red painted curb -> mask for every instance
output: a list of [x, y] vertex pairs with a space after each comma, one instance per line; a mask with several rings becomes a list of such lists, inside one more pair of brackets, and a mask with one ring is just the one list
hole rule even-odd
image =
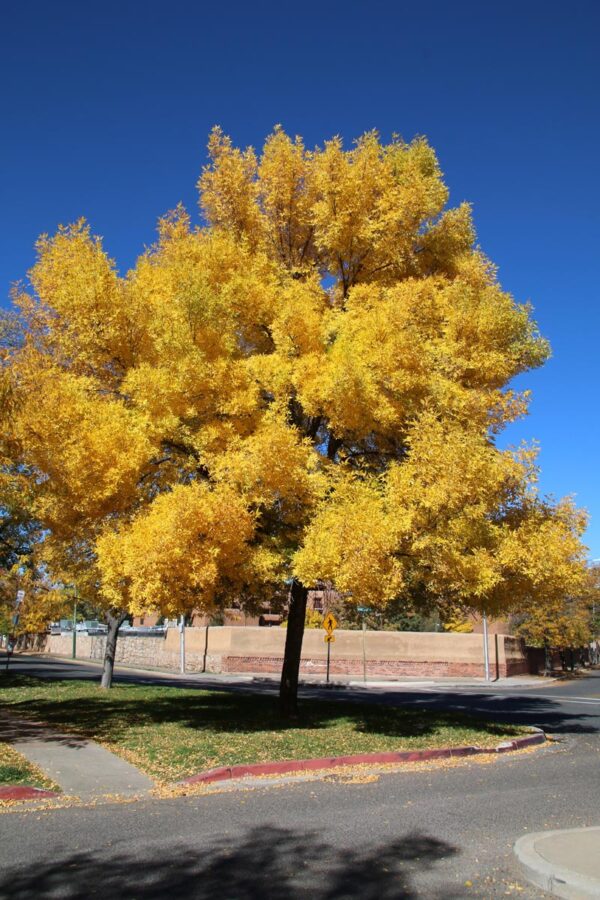
[[24, 785], [7, 785], [0, 788], [0, 801], [7, 800], [29, 800], [60, 797], [57, 792]]
[[245, 777], [278, 774], [285, 774], [363, 764], [380, 764], [402, 762], [411, 762], [485, 754], [511, 752], [525, 747], [544, 743], [547, 739], [542, 731], [526, 737], [504, 742], [493, 748], [483, 748], [472, 746], [413, 751], [398, 751], [296, 760], [286, 760], [274, 762], [223, 766], [190, 776], [177, 783], [183, 785], [188, 784], [211, 783]]

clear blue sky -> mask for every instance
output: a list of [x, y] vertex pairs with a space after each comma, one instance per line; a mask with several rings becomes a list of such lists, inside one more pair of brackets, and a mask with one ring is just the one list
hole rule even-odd
[[11, 282], [23, 276], [32, 263], [36, 235], [85, 215], [123, 271], [153, 239], [156, 218], [180, 201], [196, 211], [196, 186], [209, 129], [218, 122], [238, 143], [259, 145], [276, 122], [314, 145], [337, 133], [348, 140], [375, 126], [386, 139], [395, 131], [406, 138], [425, 133], [437, 150], [454, 203], [472, 201], [481, 246], [499, 267], [501, 282], [520, 300], [532, 300], [542, 332], [551, 340], [554, 356], [544, 368], [519, 380], [535, 392], [530, 415], [509, 430], [505, 440], [537, 439], [541, 442], [542, 488], [558, 496], [572, 492], [593, 517], [587, 538], [592, 557], [600, 557], [600, 488], [597, 472], [600, 405], [598, 393], [600, 187], [599, 176], [600, 4], [595, 0], [490, 0], [416, 3], [405, 0], [306, 0], [302, 3], [108, 0], [102, 3], [17, 0], [3, 4], [0, 32], [1, 125], [0, 164], [0, 292], [4, 303]]

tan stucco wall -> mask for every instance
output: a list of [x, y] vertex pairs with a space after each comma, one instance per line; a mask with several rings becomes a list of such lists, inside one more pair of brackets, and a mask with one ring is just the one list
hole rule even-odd
[[[479, 661], [482, 654], [482, 639], [480, 635], [464, 634], [406, 632], [383, 632], [367, 631], [364, 636], [367, 659], [386, 660], [409, 659], [417, 661]], [[255, 654], [262, 656], [283, 656], [286, 632], [281, 628], [247, 628], [243, 629], [230, 629], [229, 651], [231, 655], [240, 656]], [[359, 631], [348, 631], [337, 629], [335, 633], [335, 640], [331, 648], [332, 657], [349, 658], [363, 657], [363, 633]], [[326, 659], [327, 649], [323, 629], [306, 629], [303, 643], [303, 656]], [[213, 634], [209, 635], [209, 649], [213, 652]], [[489, 644], [491, 653], [494, 640], [490, 637]], [[214, 627], [210, 632], [217, 632]], [[214, 640], [221, 640], [215, 635]]]
[[[370, 675], [383, 674], [483, 674], [483, 644], [481, 634], [465, 634], [367, 631], [364, 635], [364, 644]], [[213, 671], [278, 671], [283, 657], [286, 633], [284, 628], [211, 626], [185, 629], [186, 670], [190, 672]], [[180, 636], [177, 629], [171, 627], [164, 636], [143, 637], [120, 635], [117, 643], [116, 662], [134, 666], [179, 670]], [[516, 674], [527, 671], [525, 655], [522, 642], [506, 635], [490, 635], [488, 644], [492, 674]], [[363, 632], [337, 630], [331, 647], [331, 670], [351, 674], [360, 670], [363, 658]], [[327, 654], [323, 629], [307, 629], [303, 641], [302, 656], [305, 671], [322, 672]], [[103, 658], [105, 637], [80, 634], [77, 639], [77, 658], [99, 660]], [[72, 639], [71, 635], [48, 635], [44, 649], [49, 653], [67, 657], [71, 655]]]

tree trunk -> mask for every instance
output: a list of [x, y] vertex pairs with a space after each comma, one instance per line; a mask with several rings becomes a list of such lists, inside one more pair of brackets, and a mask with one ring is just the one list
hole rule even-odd
[[297, 717], [297, 703], [298, 680], [302, 645], [305, 623], [308, 589], [294, 578], [291, 588], [284, 656], [279, 694], [280, 712], [283, 718], [289, 719]]
[[550, 650], [548, 644], [544, 644], [544, 675], [548, 677], [551, 673]]
[[122, 613], [115, 615], [107, 612], [106, 617], [108, 628], [107, 632], [102, 674], [101, 678], [100, 687], [104, 689], [109, 689], [112, 684], [116, 647], [119, 628], [126, 618], [126, 613]]

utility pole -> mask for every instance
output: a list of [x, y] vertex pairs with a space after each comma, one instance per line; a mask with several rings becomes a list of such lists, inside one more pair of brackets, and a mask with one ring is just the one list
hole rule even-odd
[[363, 662], [363, 680], [365, 684], [367, 681], [367, 672], [366, 649], [366, 636], [367, 626], [365, 617], [363, 615], [362, 626], [362, 640]]
[[367, 632], [366, 614], [370, 611], [370, 607], [357, 607], [357, 611], [362, 615], [362, 645], [363, 667], [363, 680], [365, 684], [367, 681], [367, 668], [366, 645], [366, 630]]
[[488, 625], [486, 612], [484, 610], [483, 615], [483, 629], [484, 651], [485, 680], [489, 682], [490, 680], [490, 664], [489, 657], [488, 634]]
[[179, 627], [180, 637], [180, 672], [185, 675], [185, 615], [182, 614], [180, 617]]
[[72, 649], [72, 659], [76, 659], [77, 645], [77, 589], [78, 588], [74, 587], [73, 619]]

